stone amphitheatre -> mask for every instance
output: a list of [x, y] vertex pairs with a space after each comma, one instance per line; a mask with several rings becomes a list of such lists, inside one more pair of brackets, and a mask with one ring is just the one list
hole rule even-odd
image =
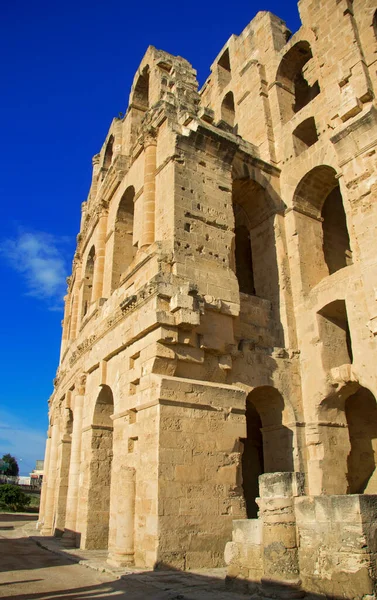
[[280, 17], [260, 11], [239, 35], [231, 35], [211, 66], [211, 74], [199, 92], [194, 68], [184, 59], [149, 46], [135, 76], [125, 117], [113, 120], [100, 152], [94, 156], [91, 188], [82, 208], [82, 220], [65, 302], [61, 358], [49, 406], [49, 425], [39, 525], [44, 535], [61, 535], [65, 544], [88, 549], [107, 549], [110, 565], [189, 570], [228, 565], [228, 581], [262, 593], [271, 584], [277, 594], [287, 585], [292, 598], [307, 593], [353, 598], [372, 597], [377, 581], [377, 470], [377, 387], [376, 364], [377, 334], [377, 104], [377, 0], [299, 0], [302, 27], [292, 36]]

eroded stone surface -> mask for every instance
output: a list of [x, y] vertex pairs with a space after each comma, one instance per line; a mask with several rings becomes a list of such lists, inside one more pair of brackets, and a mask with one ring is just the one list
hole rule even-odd
[[377, 488], [375, 453], [377, 449], [376, 362], [377, 279], [376, 260], [376, 167], [377, 113], [375, 99], [377, 24], [375, 0], [300, 0], [302, 27], [291, 39], [283, 21], [268, 12], [260, 12], [239, 36], [231, 36], [212, 65], [210, 76], [199, 93], [194, 70], [186, 60], [149, 47], [134, 79], [126, 117], [114, 119], [101, 151], [93, 158], [93, 180], [85, 203], [66, 299], [61, 358], [51, 402], [40, 521], [44, 535], [63, 534], [63, 542], [87, 549], [107, 549], [111, 565], [187, 569], [222, 566], [225, 545], [230, 577], [250, 581], [251, 590], [277, 594], [301, 594], [300, 584], [313, 593], [350, 594], [354, 599], [372, 593], [375, 580], [375, 545], [372, 519]]

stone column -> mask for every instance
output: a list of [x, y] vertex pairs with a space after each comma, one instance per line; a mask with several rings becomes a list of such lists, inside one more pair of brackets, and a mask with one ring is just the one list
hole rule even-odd
[[65, 351], [69, 337], [69, 331], [70, 311], [70, 307], [71, 297], [68, 293], [64, 298], [64, 315], [62, 323], [62, 339], [61, 343], [60, 362]]
[[142, 230], [140, 247], [145, 248], [152, 244], [155, 239], [155, 190], [156, 160], [157, 142], [155, 132], [151, 131], [145, 136], [144, 143], [145, 162], [144, 171], [143, 207], [143, 211]]
[[81, 280], [82, 264], [80, 259], [76, 263], [74, 258], [75, 268], [75, 279], [72, 292], [73, 296], [73, 300], [71, 318], [70, 336], [69, 337], [70, 341], [76, 340], [77, 335], [78, 324], [79, 312], [79, 300], [80, 294]]
[[108, 218], [107, 204], [104, 203], [99, 207], [98, 214], [97, 232], [95, 246], [95, 259], [93, 279], [93, 286], [91, 298], [91, 302], [95, 302], [102, 297], [103, 281], [105, 257], [106, 238], [107, 226], [107, 216]]
[[49, 428], [48, 433], [46, 444], [44, 463], [44, 473], [42, 485], [38, 523], [37, 525], [38, 529], [42, 528], [44, 522], [44, 518], [46, 498], [47, 486], [49, 467], [50, 459], [51, 437], [51, 428]]
[[58, 456], [59, 434], [59, 421], [57, 418], [52, 426], [49, 467], [47, 477], [47, 484], [45, 504], [45, 510], [44, 521], [41, 532], [44, 535], [48, 536], [53, 534], [54, 522], [55, 492]]
[[284, 587], [287, 583], [292, 589], [292, 598], [296, 597], [295, 592], [301, 595], [299, 576], [298, 549], [296, 530], [296, 523], [294, 507], [294, 497], [304, 495], [304, 477], [302, 473], [284, 472], [263, 474], [259, 477], [260, 497], [257, 501], [260, 508], [260, 514], [263, 524], [263, 549], [262, 554], [264, 578], [263, 584], [273, 596], [280, 593], [279, 582]]
[[78, 495], [81, 459], [81, 440], [82, 420], [84, 399], [85, 383], [85, 377], [82, 377], [78, 391], [74, 401], [74, 410], [70, 468], [69, 472], [66, 515], [65, 528], [63, 538], [65, 545], [70, 546], [76, 546], [77, 530], [76, 525], [77, 517]]
[[60, 443], [59, 460], [59, 464], [57, 468], [56, 488], [55, 521], [54, 530], [55, 528], [55, 535], [61, 536], [63, 533], [65, 528], [66, 510], [68, 486], [68, 478], [70, 465], [71, 449], [71, 435], [65, 431]]
[[114, 465], [112, 476], [112, 489], [111, 502], [116, 504], [115, 511], [111, 511], [111, 520], [114, 519], [116, 523], [110, 523], [110, 531], [113, 532], [114, 540], [110, 539], [109, 548], [108, 563], [113, 566], [122, 567], [134, 564], [134, 538], [135, 516], [135, 468], [121, 466], [117, 468]]
[[91, 193], [92, 197], [95, 197], [99, 186], [98, 183], [98, 177], [100, 170], [100, 154], [97, 154], [93, 156], [92, 161], [92, 176]]

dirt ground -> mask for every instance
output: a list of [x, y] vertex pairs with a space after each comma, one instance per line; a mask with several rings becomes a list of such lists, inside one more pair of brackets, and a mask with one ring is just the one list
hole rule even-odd
[[63, 599], [78, 600], [123, 598], [129, 600], [245, 600], [246, 596], [236, 593], [226, 592], [223, 579], [194, 574], [168, 571], [131, 574], [120, 580], [109, 574], [94, 570], [75, 563], [61, 555], [56, 554], [38, 546], [29, 536], [35, 534], [36, 515], [8, 514], [0, 514], [0, 598], [11, 598], [17, 600], [54, 600]]

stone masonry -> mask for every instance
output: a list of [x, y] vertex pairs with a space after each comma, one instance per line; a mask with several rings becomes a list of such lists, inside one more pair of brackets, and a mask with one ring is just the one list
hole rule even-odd
[[299, 0], [302, 27], [292, 37], [284, 22], [269, 12], [259, 12], [239, 36], [232, 35], [211, 66], [211, 74], [199, 92], [194, 69], [185, 59], [149, 47], [135, 76], [125, 117], [113, 120], [103, 146], [93, 160], [93, 177], [88, 197], [82, 206], [82, 217], [65, 304], [60, 364], [49, 404], [49, 425], [40, 518], [43, 535], [61, 535], [65, 544], [88, 549], [108, 549], [108, 562], [117, 566], [188, 569], [223, 566], [225, 553], [229, 582], [243, 584], [247, 590], [292, 598], [309, 592], [357, 599], [374, 593], [377, 580], [376, 552], [377, 484], [377, 354], [377, 154], [377, 0]]

